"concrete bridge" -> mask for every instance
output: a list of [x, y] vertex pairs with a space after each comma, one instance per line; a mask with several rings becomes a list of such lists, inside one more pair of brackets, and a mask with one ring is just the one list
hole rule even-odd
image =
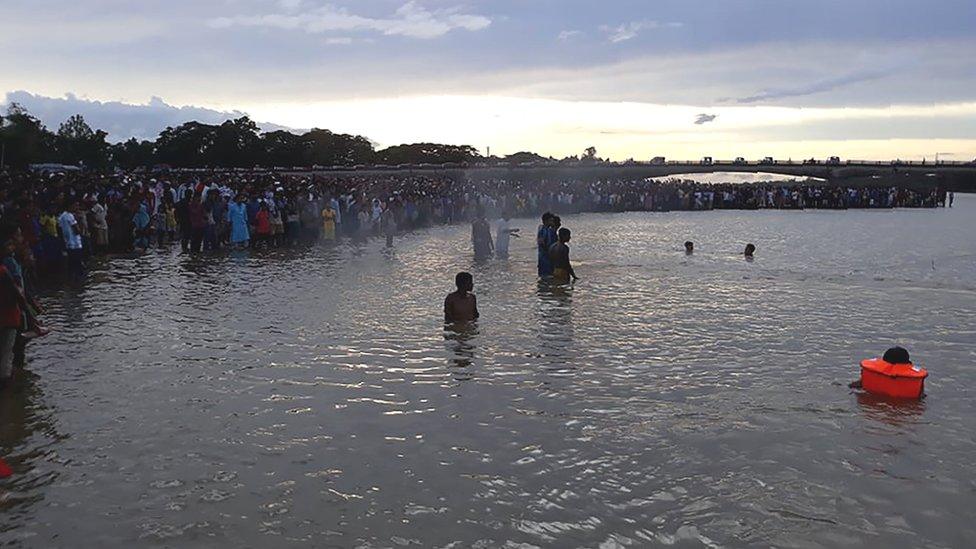
[[379, 175], [393, 172], [426, 175], [449, 174], [453, 176], [474, 179], [496, 178], [518, 180], [580, 178], [585, 179], [626, 178], [631, 179], [723, 172], [746, 173], [767, 173], [823, 179], [829, 184], [867, 186], [898, 186], [916, 188], [931, 188], [936, 187], [962, 192], [976, 192], [976, 163], [865, 162], [845, 162], [837, 164], [790, 162], [781, 161], [772, 163], [698, 162], [562, 164], [533, 163], [513, 166], [476, 164], [463, 166], [458, 164], [406, 166], [378, 166], [316, 170], [318, 174], [367, 175]]

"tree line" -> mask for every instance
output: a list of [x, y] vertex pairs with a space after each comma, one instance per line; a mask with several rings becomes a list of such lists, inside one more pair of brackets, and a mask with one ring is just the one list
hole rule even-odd
[[[284, 130], [262, 132], [256, 123], [245, 116], [215, 125], [193, 121], [164, 129], [154, 141], [132, 139], [117, 143], [107, 142], [108, 132], [92, 128], [81, 115], [74, 115], [60, 125], [54, 133], [19, 104], [12, 103], [0, 120], [0, 142], [3, 166], [23, 169], [32, 164], [51, 163], [74, 165], [96, 170], [112, 168], [130, 169], [163, 165], [178, 168], [254, 168], [377, 165], [468, 163], [484, 161], [500, 161], [514, 163], [555, 161], [530, 152], [520, 152], [502, 159], [496, 157], [484, 158], [475, 147], [429, 143], [404, 144], [377, 150], [369, 139], [362, 136], [337, 133], [324, 129], [314, 129], [299, 135]], [[580, 157], [568, 157], [562, 161], [599, 161], [592, 146]]]

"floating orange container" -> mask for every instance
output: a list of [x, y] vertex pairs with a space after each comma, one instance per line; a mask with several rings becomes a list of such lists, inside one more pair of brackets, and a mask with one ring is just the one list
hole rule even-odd
[[861, 380], [863, 389], [871, 393], [900, 398], [919, 399], [924, 391], [924, 381], [927, 376], [927, 371], [910, 363], [904, 364], [894, 364], [887, 362], [880, 358], [862, 360]]

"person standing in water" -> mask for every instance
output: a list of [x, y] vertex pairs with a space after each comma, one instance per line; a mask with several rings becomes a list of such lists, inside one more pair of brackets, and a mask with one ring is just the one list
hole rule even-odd
[[948, 193], [949, 201], [949, 207], [951, 208], [953, 207], [954, 199], [954, 193], [955, 192], [951, 191]]
[[329, 241], [335, 240], [336, 234], [336, 227], [337, 213], [333, 208], [331, 203], [327, 203], [326, 207], [322, 210], [321, 215], [323, 223], [322, 233], [324, 240]]
[[495, 254], [498, 259], [508, 259], [509, 251], [510, 238], [513, 237], [519, 238], [519, 229], [511, 229], [509, 223], [511, 215], [506, 211], [503, 215], [496, 229], [495, 250]]
[[752, 259], [756, 250], [756, 246], [754, 244], [750, 243], [746, 245], [744, 252], [744, 256], [748, 259]]
[[149, 247], [150, 239], [149, 237], [151, 229], [150, 224], [151, 220], [146, 203], [140, 203], [139, 209], [133, 217], [134, 233], [134, 247], [137, 252], [144, 252]]
[[473, 276], [467, 272], [461, 272], [456, 275], [455, 282], [457, 290], [448, 295], [445, 300], [444, 307], [445, 323], [471, 322], [479, 318], [480, 315], [477, 306], [477, 300], [475, 295], [471, 293], [473, 290]]
[[65, 210], [57, 219], [57, 223], [64, 240], [64, 246], [67, 251], [68, 261], [68, 271], [71, 276], [76, 279], [83, 277], [84, 273], [84, 254], [82, 237], [79, 232], [79, 227], [75, 215], [79, 210], [78, 203], [74, 200], [70, 200], [67, 204]]
[[554, 216], [548, 212], [542, 215], [542, 222], [537, 231], [538, 272], [539, 278], [545, 278], [551, 276], [553, 272], [552, 265], [549, 256], [549, 249], [552, 245], [551, 238], [553, 218]]
[[391, 200], [387, 205], [386, 209], [380, 214], [379, 223], [386, 240], [386, 248], [392, 248], [394, 244], [394, 239], [397, 229], [397, 223], [395, 214], [393, 210], [393, 205]]
[[227, 219], [231, 227], [230, 244], [236, 247], [248, 247], [250, 236], [248, 226], [247, 212], [243, 194], [238, 194], [235, 200], [229, 204], [227, 212]]
[[567, 228], [561, 228], [558, 233], [558, 242], [554, 244], [549, 251], [550, 260], [553, 267], [553, 281], [560, 284], [565, 284], [570, 282], [571, 277], [573, 281], [578, 280], [570, 261], [570, 252], [568, 244], [571, 239], [571, 231]]
[[472, 241], [476, 260], [490, 257], [494, 251], [492, 242], [490, 225], [486, 219], [483, 210], [479, 210], [477, 216], [472, 225]]
[[686, 241], [684, 244], [685, 250], [686, 255], [692, 255], [694, 252], [694, 243], [690, 241]]

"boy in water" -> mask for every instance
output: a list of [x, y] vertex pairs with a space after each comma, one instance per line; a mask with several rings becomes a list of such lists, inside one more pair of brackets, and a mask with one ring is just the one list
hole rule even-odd
[[694, 252], [694, 243], [690, 241], [686, 241], [684, 244], [685, 250], [686, 255], [692, 255]]
[[445, 323], [466, 322], [470, 322], [479, 318], [476, 296], [470, 293], [473, 289], [473, 276], [469, 273], [465, 272], [461, 272], [457, 274], [455, 279], [457, 290], [446, 297], [444, 307]]
[[569, 282], [571, 277], [574, 281], [578, 279], [570, 262], [568, 242], [571, 240], [571, 231], [567, 228], [560, 228], [558, 234], [558, 242], [552, 245], [549, 251], [549, 255], [553, 268], [553, 281], [560, 284], [565, 284]]

